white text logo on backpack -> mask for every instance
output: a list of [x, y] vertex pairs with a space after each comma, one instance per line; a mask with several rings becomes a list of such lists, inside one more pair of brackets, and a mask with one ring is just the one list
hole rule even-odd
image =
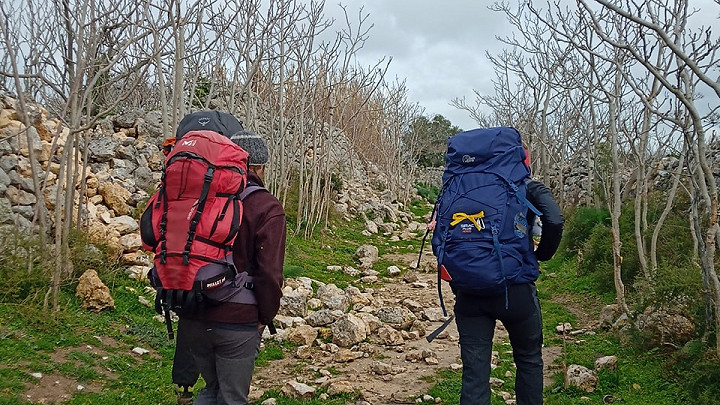
[[209, 123], [210, 123], [210, 118], [208, 117], [201, 117], [198, 119], [198, 123], [202, 126], [204, 127], [205, 126]]
[[472, 163], [475, 161], [475, 157], [468, 155], [463, 155], [462, 159], [463, 163]]

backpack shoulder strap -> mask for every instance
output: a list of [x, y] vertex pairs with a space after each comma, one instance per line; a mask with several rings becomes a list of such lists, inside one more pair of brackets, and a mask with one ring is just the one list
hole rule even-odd
[[259, 185], [252, 182], [248, 182], [248, 184], [246, 188], [240, 193], [238, 197], [240, 200], [244, 200], [247, 196], [257, 191], [264, 190], [268, 190], [262, 186]]

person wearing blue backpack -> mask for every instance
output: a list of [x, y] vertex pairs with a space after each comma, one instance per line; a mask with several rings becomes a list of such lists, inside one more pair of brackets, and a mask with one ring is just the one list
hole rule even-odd
[[[456, 297], [454, 315], [459, 335], [463, 368], [460, 405], [489, 405], [492, 344], [496, 321], [500, 320], [508, 332], [517, 368], [515, 390], [518, 405], [543, 404], [542, 320], [535, 282], [539, 275], [538, 261], [548, 260], [554, 255], [561, 239], [564, 221], [561, 211], [550, 190], [543, 184], [530, 178], [530, 169], [526, 160], [527, 154], [518, 131], [510, 127], [476, 129], [459, 133], [449, 139], [442, 189], [435, 208], [430, 228], [434, 230], [432, 241], [433, 251], [438, 260], [438, 279], [448, 281]], [[537, 216], [542, 220], [542, 239], [534, 250], [532, 227]]]

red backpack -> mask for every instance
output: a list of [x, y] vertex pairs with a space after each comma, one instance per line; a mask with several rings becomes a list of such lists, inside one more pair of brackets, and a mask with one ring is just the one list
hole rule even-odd
[[243, 208], [241, 198], [247, 182], [247, 165], [248, 153], [225, 136], [210, 130], [193, 130], [183, 135], [166, 158], [162, 180], [159, 188], [149, 201], [141, 219], [141, 235], [144, 248], [155, 253], [154, 266], [150, 276], [151, 282], [158, 290], [157, 311], [164, 307], [167, 319], [169, 308], [178, 313], [193, 310], [199, 302], [203, 301], [205, 294], [198, 294], [221, 286], [228, 280], [235, 284], [237, 272], [232, 264], [231, 249], [241, 223]]

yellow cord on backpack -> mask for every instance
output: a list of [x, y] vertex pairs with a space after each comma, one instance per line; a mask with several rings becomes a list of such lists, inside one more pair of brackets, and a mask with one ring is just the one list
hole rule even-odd
[[482, 218], [484, 218], [484, 211], [479, 211], [481, 212], [475, 214], [469, 215], [465, 213], [459, 212], [461, 213], [454, 213], [452, 218], [453, 220], [450, 224], [450, 226], [454, 226], [466, 219], [472, 222], [479, 231], [485, 228], [484, 222]]

